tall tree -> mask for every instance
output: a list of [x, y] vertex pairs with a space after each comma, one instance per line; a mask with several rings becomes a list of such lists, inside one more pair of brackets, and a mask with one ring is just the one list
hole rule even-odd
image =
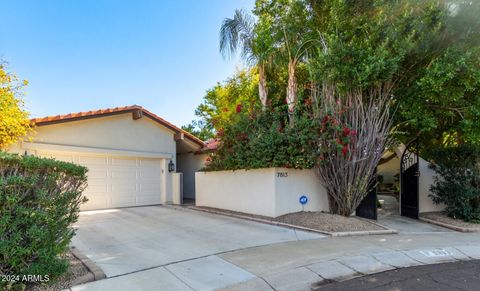
[[[480, 117], [480, 17], [480, 2], [461, 0], [404, 0], [398, 1], [382, 0], [378, 1], [364, 0], [341, 3], [335, 0], [311, 0], [315, 26], [320, 33], [323, 45], [319, 46], [314, 68], [317, 79], [334, 83], [342, 90], [346, 91], [352, 88], [362, 88], [366, 90], [376, 84], [389, 80], [395, 80], [395, 86], [392, 91], [396, 112], [394, 126], [398, 139], [405, 142], [419, 137], [422, 150], [463, 142], [473, 142], [480, 143], [480, 123], [476, 122]], [[425, 151], [421, 154], [427, 157], [429, 153]]]
[[5, 149], [10, 145], [15, 143], [22, 137], [26, 136], [31, 131], [31, 126], [28, 112], [24, 111], [21, 89], [28, 83], [25, 81], [20, 82], [17, 77], [9, 73], [5, 70], [4, 66], [0, 64], [0, 150]]
[[310, 24], [311, 18], [311, 14], [308, 9], [308, 2], [301, 0], [258, 0], [256, 3], [255, 13], [259, 18], [259, 23], [269, 27], [270, 32], [273, 37], [273, 46], [277, 52], [277, 58], [280, 58], [280, 64], [285, 60], [288, 71], [288, 78], [286, 94], [286, 101], [290, 118], [290, 122], [293, 122], [293, 115], [298, 98], [297, 67], [304, 57], [307, 50], [318, 38], [315, 38], [312, 33], [313, 31]]
[[264, 30], [256, 29], [253, 17], [242, 10], [236, 10], [233, 18], [226, 18], [223, 22], [220, 31], [220, 51], [224, 57], [230, 56], [240, 50], [241, 57], [250, 65], [255, 65], [258, 70], [259, 79], [258, 86], [258, 93], [263, 108], [265, 109], [267, 105], [268, 95], [267, 81], [265, 69], [268, 61], [270, 48], [266, 42], [268, 37]]
[[251, 112], [260, 106], [256, 92], [258, 84], [258, 74], [253, 70], [243, 71], [237, 71], [234, 76], [208, 90], [203, 98], [203, 102], [199, 105], [195, 111], [195, 115], [199, 118], [183, 128], [205, 140], [214, 137], [216, 133], [223, 130], [227, 124], [233, 124], [239, 116], [236, 111], [247, 112]]

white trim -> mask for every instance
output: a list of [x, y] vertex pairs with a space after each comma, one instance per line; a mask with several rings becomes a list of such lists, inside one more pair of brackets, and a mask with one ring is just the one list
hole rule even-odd
[[25, 141], [21, 143], [23, 149], [31, 150], [56, 151], [72, 152], [76, 153], [80, 152], [84, 152], [92, 154], [106, 154], [114, 156], [122, 156], [135, 157], [152, 158], [173, 159], [173, 154], [166, 153], [137, 151], [125, 150], [102, 148], [91, 147], [75, 146], [55, 144], [32, 142], [25, 142]]

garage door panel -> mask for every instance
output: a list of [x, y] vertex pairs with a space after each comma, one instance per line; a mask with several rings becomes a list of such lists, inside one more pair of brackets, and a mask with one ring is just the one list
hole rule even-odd
[[156, 195], [142, 195], [144, 196], [139, 196], [138, 199], [137, 203], [144, 205], [155, 204], [159, 204], [160, 202], [160, 198]]
[[112, 186], [112, 196], [115, 197], [118, 195], [126, 195], [135, 196], [137, 191], [136, 190], [136, 184], [134, 184], [125, 182], [123, 183], [113, 183]]
[[161, 168], [163, 163], [161, 159], [125, 157], [116, 157], [105, 154], [67, 153], [58, 151], [54, 152], [47, 151], [37, 153], [41, 156], [54, 158], [58, 160], [77, 163], [88, 168], [88, 185], [83, 194], [90, 200], [81, 206], [81, 210], [90, 210], [132, 206], [157, 204], [161, 203], [161, 199], [162, 187], [161, 183], [163, 174]]
[[161, 171], [157, 170], [140, 170], [139, 173], [139, 178], [143, 180], [158, 180], [161, 176]]
[[113, 158], [111, 159], [113, 167], [114, 166], [120, 166], [135, 167], [137, 163], [137, 161], [136, 159], [128, 158]]
[[106, 169], [90, 167], [88, 169], [87, 176], [89, 180], [102, 180], [108, 178], [108, 169], [104, 168]]
[[125, 195], [117, 195], [119, 196], [112, 197], [111, 207], [125, 207], [134, 205], [138, 205], [135, 196]]
[[128, 179], [135, 180], [137, 177], [137, 170], [134, 168], [123, 168], [125, 169], [112, 168], [111, 173], [112, 179], [123, 179], [121, 180]]
[[[90, 194], [100, 193], [100, 195], [104, 195], [109, 192], [108, 191], [109, 189], [108, 184], [102, 183], [96, 183], [96, 181], [90, 181], [89, 179], [88, 184], [88, 186], [83, 193]], [[104, 194], [101, 193], [106, 193]]]
[[139, 159], [139, 166], [144, 167], [151, 167], [155, 168], [160, 166], [160, 161], [157, 159]]
[[78, 158], [78, 160], [79, 164], [87, 166], [102, 165], [107, 165], [108, 163], [108, 157], [106, 156], [88, 156], [80, 155]]
[[81, 206], [81, 210], [87, 210], [102, 209], [109, 208], [109, 198], [108, 196], [100, 195], [86, 195], [86, 196], [88, 200], [89, 201]]

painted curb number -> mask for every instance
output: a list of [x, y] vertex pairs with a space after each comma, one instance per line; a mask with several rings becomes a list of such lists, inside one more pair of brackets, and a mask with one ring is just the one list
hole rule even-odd
[[442, 249], [432, 249], [434, 250], [430, 250], [420, 251], [420, 254], [421, 253], [427, 257], [440, 257], [451, 256], [452, 254], [452, 253], [446, 250]]

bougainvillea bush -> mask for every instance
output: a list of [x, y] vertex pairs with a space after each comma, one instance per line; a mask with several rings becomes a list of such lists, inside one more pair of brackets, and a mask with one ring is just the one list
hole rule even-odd
[[218, 131], [217, 137], [221, 142], [219, 149], [211, 156], [206, 170], [228, 170], [279, 167], [302, 169], [311, 168], [315, 165], [317, 153], [316, 142], [318, 135], [318, 121], [305, 114], [296, 116], [294, 125], [289, 125], [288, 116], [284, 107], [270, 108], [266, 110], [243, 112], [240, 103], [236, 109], [237, 114], [230, 124]]
[[31, 156], [21, 156], [13, 154], [8, 154], [0, 151], [0, 274], [10, 279], [0, 281], [0, 289], [23, 289], [29, 284], [23, 277], [30, 275], [39, 276], [51, 282], [67, 271], [69, 263], [61, 256], [67, 251], [71, 238], [75, 235], [72, 225], [78, 218], [81, 203], [86, 199], [81, 195], [87, 184], [86, 168], [74, 164]]

